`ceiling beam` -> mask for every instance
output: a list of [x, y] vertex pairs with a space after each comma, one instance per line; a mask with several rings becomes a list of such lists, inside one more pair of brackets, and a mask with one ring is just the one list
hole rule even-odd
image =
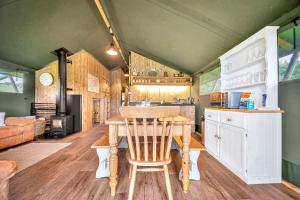
[[296, 68], [297, 64], [297, 61], [300, 56], [300, 51], [299, 49], [295, 49], [295, 51], [294, 51], [291, 59], [288, 65], [288, 67], [283, 79], [284, 80], [290, 80], [292, 77], [293, 73]]
[[13, 76], [8, 76], [16, 93], [20, 93], [19, 92], [18, 88], [13, 78], [11, 77]]
[[293, 44], [290, 43], [282, 38], [278, 37], [278, 42], [279, 46], [285, 49], [290, 50], [294, 48]]
[[[107, 15], [106, 15], [102, 6], [100, 2], [100, 0], [95, 0], [96, 5], [101, 16], [105, 24], [108, 29], [112, 29], [111, 23], [109, 21]], [[126, 65], [128, 65], [128, 64], [125, 58], [124, 54], [118, 41], [115, 35], [115, 33], [112, 37], [115, 44], [122, 58]]]
[[[291, 21], [291, 20], [295, 19], [295, 18], [300, 16], [300, 5], [298, 6], [292, 10], [284, 14], [280, 17], [268, 25], [273, 26], [280, 26], [280, 30], [284, 29], [285, 30], [287, 29], [284, 26], [290, 23]], [[290, 27], [286, 27], [288, 28]]]

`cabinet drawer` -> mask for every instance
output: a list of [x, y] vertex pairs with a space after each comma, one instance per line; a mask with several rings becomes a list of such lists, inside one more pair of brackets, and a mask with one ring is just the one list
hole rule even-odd
[[227, 112], [220, 112], [220, 121], [225, 124], [232, 125], [238, 127], [244, 128], [244, 117], [243, 113]]
[[214, 110], [207, 110], [206, 108], [205, 113], [205, 119], [214, 120], [215, 121], [219, 121], [219, 112]]

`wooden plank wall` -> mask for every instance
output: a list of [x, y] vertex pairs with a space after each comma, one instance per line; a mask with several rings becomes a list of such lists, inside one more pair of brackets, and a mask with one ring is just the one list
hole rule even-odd
[[[102, 99], [104, 98], [109, 99], [110, 93], [110, 71], [108, 70], [90, 54], [84, 50], [82, 50], [69, 57], [73, 64], [67, 64], [67, 88], [72, 89], [72, 91], [67, 91], [68, 94], [82, 94], [82, 130], [87, 131], [93, 127], [93, 98]], [[35, 94], [35, 102], [44, 103], [42, 102], [52, 103], [56, 102], [58, 75], [58, 62], [54, 61], [40, 70], [36, 71]], [[98, 77], [100, 86], [99, 93], [89, 92], [88, 89], [88, 74]], [[50, 72], [54, 77], [54, 83], [50, 86], [45, 87], [40, 84], [39, 79], [40, 74], [45, 72]], [[109, 115], [104, 117], [109, 117]]]
[[190, 87], [188, 86], [152, 86], [154, 85], [148, 86], [143, 86], [135, 85], [130, 87], [131, 94], [130, 99], [130, 101], [137, 102], [143, 101], [147, 101], [162, 102], [160, 101], [169, 102], [176, 102], [176, 99], [187, 99], [190, 95]]
[[[136, 86], [134, 85], [130, 87], [131, 94], [130, 101], [156, 101], [161, 102], [159, 101], [173, 102], [177, 99], [187, 99], [190, 95], [190, 86], [161, 86], [163, 87], [157, 86]], [[145, 57], [134, 52], [131, 52], [130, 57], [130, 65], [132, 69], [138, 72], [152, 70], [154, 69], [159, 71], [160, 70], [168, 72], [169, 76], [173, 76], [173, 74], [178, 74], [178, 71], [159, 63]]]
[[[55, 103], [56, 99], [57, 90], [58, 84], [58, 71], [57, 62], [53, 62], [48, 65], [48, 66], [36, 71], [35, 76], [35, 102], [38, 103]], [[40, 84], [39, 77], [42, 73], [45, 73], [46, 72], [51, 73], [53, 77], [54, 81], [52, 85], [46, 87]]]
[[127, 87], [127, 81], [125, 76], [124, 78], [124, 73], [122, 69], [120, 68], [116, 69], [111, 71], [111, 115], [115, 115], [119, 114], [119, 108], [121, 105], [121, 95], [122, 87]]
[[170, 76], [178, 73], [178, 71], [171, 68], [162, 64], [147, 58], [141, 55], [134, 52], [131, 52], [130, 57], [130, 64], [132, 68], [134, 68], [137, 72], [142, 71], [154, 69], [163, 69], [163, 71], [167, 71]]

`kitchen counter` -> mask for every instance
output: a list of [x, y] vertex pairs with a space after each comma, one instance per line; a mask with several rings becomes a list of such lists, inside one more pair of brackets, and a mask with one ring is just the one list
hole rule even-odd
[[156, 102], [129, 102], [129, 106], [195, 106], [195, 104], [181, 103], [165, 102], [166, 103]]
[[236, 109], [224, 108], [212, 107], [208, 107], [205, 109], [214, 110], [225, 111], [234, 112], [249, 113], [284, 113], [284, 111], [282, 110], [254, 110], [240, 109]]
[[250, 110], [252, 111], [236, 109], [212, 108], [205, 108], [205, 145], [209, 154], [216, 158], [222, 164], [248, 184], [258, 184], [281, 183], [281, 165], [282, 156], [281, 151], [282, 139], [281, 124], [283, 111], [279, 110]]
[[[129, 102], [129, 106], [179, 106], [180, 108], [180, 115], [181, 115], [190, 119], [194, 122], [195, 122], [195, 104], [180, 103], [164, 102], [166, 103], [156, 102]], [[196, 131], [195, 130], [195, 125], [196, 124], [192, 125], [192, 132]]]

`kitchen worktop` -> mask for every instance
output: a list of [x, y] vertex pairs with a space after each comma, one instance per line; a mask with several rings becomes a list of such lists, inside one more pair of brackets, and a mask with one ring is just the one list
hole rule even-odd
[[129, 106], [195, 106], [195, 104], [182, 103], [170, 102], [163, 102], [165, 103], [157, 102], [129, 102]]
[[256, 110], [258, 109], [254, 110], [240, 109], [221, 108], [217, 107], [207, 107], [206, 109], [214, 110], [225, 111], [235, 112], [250, 113], [284, 113], [284, 111], [282, 110]]
[[157, 102], [129, 102], [129, 106], [179, 106], [180, 108], [180, 115], [189, 118], [192, 122], [193, 120], [192, 131], [193, 133], [195, 130], [195, 104], [180, 103], [172, 102], [163, 102], [165, 103]]

